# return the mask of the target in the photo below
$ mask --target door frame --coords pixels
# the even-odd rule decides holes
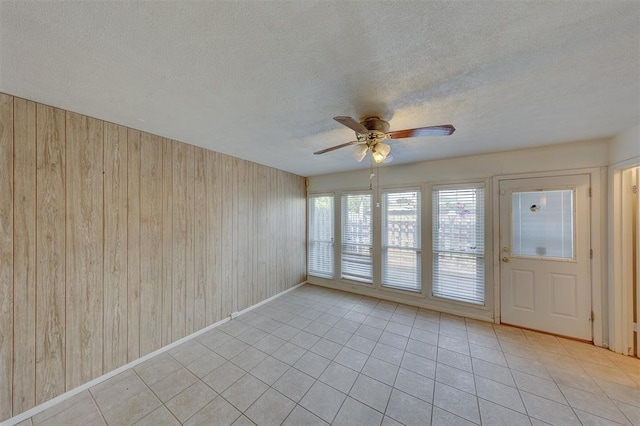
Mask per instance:
[[[602,334],[608,321],[606,315],[606,291],[602,284],[605,278],[606,268],[605,259],[606,247],[602,237],[606,228],[606,204],[603,196],[606,192],[606,182],[603,182],[602,175],[606,176],[606,168],[583,168],[581,169],[561,170],[549,172],[514,174],[494,176],[492,188],[492,205],[494,213],[493,218],[493,260],[494,294],[494,322],[497,324],[501,323],[501,298],[499,237],[500,227],[499,191],[501,181],[505,180],[550,177],[558,177],[576,175],[588,175],[590,180],[591,196],[589,201],[590,211],[590,238],[593,255],[591,262],[591,300],[594,317],[593,326],[593,341],[595,346],[606,346],[608,342]]]
[[[636,157],[609,166],[609,195],[608,212],[609,218],[608,227],[609,261],[608,281],[610,306],[608,330],[609,340],[609,348],[613,351],[627,355],[629,346],[633,346],[632,338],[633,334],[631,327],[632,321],[632,313],[629,306],[629,300],[632,294],[632,288],[627,284],[632,277],[628,276],[630,257],[626,251],[625,244],[629,244],[624,235],[629,232],[628,224],[624,217],[627,197],[623,197],[623,180],[626,170],[640,166],[640,157]],[[640,311],[640,299],[638,305]]]

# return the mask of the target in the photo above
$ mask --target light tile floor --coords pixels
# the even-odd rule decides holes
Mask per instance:
[[[506,425],[607,425],[611,424],[640,425],[640,361],[583,343],[510,327],[502,326],[342,292],[306,285],[108,380],[27,420],[24,424],[195,425],[429,425],[499,424]]]

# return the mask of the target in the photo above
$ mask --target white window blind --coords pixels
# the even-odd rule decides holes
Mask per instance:
[[[310,195],[308,200],[309,204],[308,215],[309,219],[308,254],[308,275],[329,278],[333,278],[334,272],[334,195]]]
[[[421,243],[420,234],[421,212],[420,191],[416,190],[384,192],[382,196],[382,286],[415,291],[421,291]]]
[[[342,216],[341,274],[342,278],[369,283],[372,283],[372,212],[371,208],[372,198],[370,194],[344,194],[342,198],[341,212]]]
[[[485,304],[484,282],[484,234],[485,220],[484,216],[485,196],[485,191],[483,187],[439,187],[435,186],[433,192],[433,286],[432,291],[434,296],[477,304]]]

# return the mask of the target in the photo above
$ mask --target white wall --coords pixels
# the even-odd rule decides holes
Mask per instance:
[[[539,148],[471,156],[402,165],[380,167],[377,171],[380,185],[391,185],[426,182],[442,182],[458,180],[490,178],[496,176],[521,173],[538,172],[607,166],[609,162],[609,140],[595,140],[543,147]],[[369,188],[369,173],[366,169],[341,173],[310,177],[308,190],[314,192],[327,190]],[[343,155],[352,155],[347,148]]]
[[[640,163],[640,125],[637,125],[619,134],[611,140],[609,151],[609,164],[614,165],[636,159],[635,164]]]
[[[606,290],[601,287],[606,278],[606,221],[606,194],[605,173],[601,173],[609,163],[610,140],[602,139],[557,145],[538,148],[431,161],[404,165],[384,166],[376,170],[379,186],[407,185],[424,183],[457,182],[485,180],[490,183],[494,177],[527,173],[564,172],[577,169],[595,171],[591,174],[593,195],[592,203],[592,244],[599,249],[594,256],[594,274],[593,278],[602,297],[594,295],[594,309],[600,316],[601,320],[594,330],[594,338],[597,344],[606,344],[607,319],[606,308]],[[312,177],[308,178],[308,191],[312,192],[369,189],[369,169],[362,169],[355,171]],[[424,306],[479,318],[491,319],[493,313],[453,305],[447,306]],[[335,280],[330,282],[318,283],[346,290],[364,292],[358,287]],[[492,191],[488,187],[488,206],[493,212],[496,202],[492,199]],[[396,296],[397,301],[414,304],[425,305],[419,300],[409,301],[404,297]],[[494,254],[487,249],[486,257],[491,257],[491,265]],[[493,229],[487,229],[487,238],[493,235]],[[493,286],[493,281],[488,277],[486,286]],[[323,281],[309,276],[309,282]],[[379,297],[385,297],[388,295],[367,293]],[[493,301],[488,301],[489,307],[493,308]],[[349,149],[343,155],[350,155]]]

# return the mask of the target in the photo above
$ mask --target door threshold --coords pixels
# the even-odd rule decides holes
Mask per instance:
[[[524,330],[531,331],[538,333],[552,336],[570,340],[578,342],[587,343],[593,344],[593,340],[582,339],[570,336],[563,335],[555,333],[539,330],[512,324],[506,323],[501,322],[500,325],[517,328]]]

